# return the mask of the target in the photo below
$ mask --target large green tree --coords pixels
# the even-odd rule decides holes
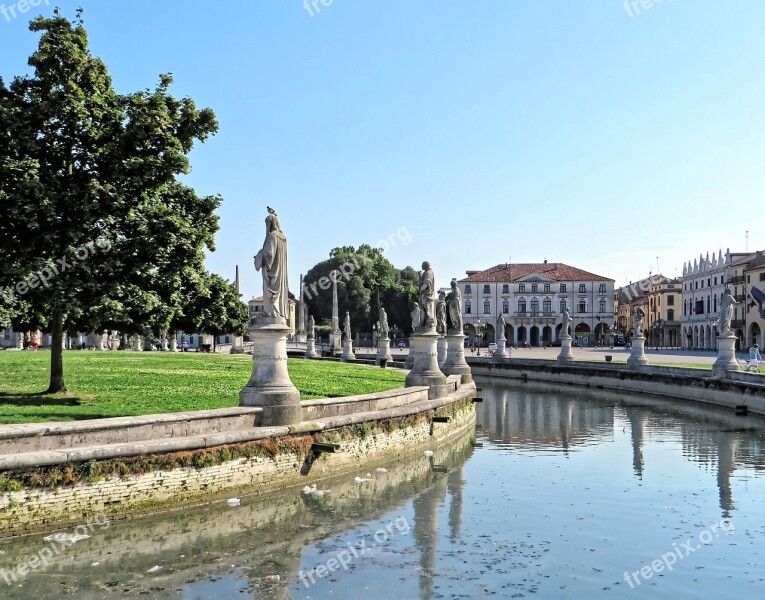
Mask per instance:
[[[247,305],[243,303],[235,286],[216,274],[210,274],[204,278],[201,288],[194,296],[189,305],[184,309],[184,313],[189,320],[192,327],[187,326],[186,331],[197,331],[212,335],[215,343],[217,336],[228,334],[244,336],[247,331],[249,313]]]
[[[202,270],[204,247],[212,250],[219,196],[202,197],[176,179],[190,170],[188,156],[193,146],[218,130],[213,110],[199,110],[191,98],[177,99],[168,93],[173,78],[162,74],[158,88],[125,95],[116,93],[104,62],[91,54],[80,10],[74,22],[62,17],[58,10],[53,18],[40,17],[31,22],[30,31],[42,33],[38,47],[28,62],[34,75],[15,77],[9,86],[0,78],[0,232],[0,285],[9,306],[25,301],[28,313],[43,314],[53,338],[49,392],[65,391],[62,350],[63,332],[84,326],[99,329],[112,325],[126,328],[169,323],[180,310],[184,300],[175,285],[192,270]]]

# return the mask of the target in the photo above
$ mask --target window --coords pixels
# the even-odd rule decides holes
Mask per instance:
[[[687,316],[687,305],[688,301],[686,300],[684,300],[683,305],[683,315],[686,316]]]
[[[578,308],[578,312],[581,313],[585,313],[587,312],[586,307],[586,300],[582,299],[579,300]]]
[[[668,295],[667,298],[667,305],[670,306],[674,306],[674,301],[675,297],[672,295]]]
[[[759,281],[761,282],[765,281],[765,272],[759,274]]]
[[[695,289],[698,289],[699,285],[699,282],[697,281],[695,281]]]
[[[707,287],[711,287],[711,278],[708,278],[707,283]]]
[[[530,305],[532,314],[536,315],[539,311],[539,303],[538,299],[534,298],[536,299],[532,299]]]
[[[491,310],[490,309],[490,301],[484,301],[484,314],[490,314]]]
[[[706,312],[709,313],[711,308],[712,304],[710,296],[707,296],[706,307]]]
[[[721,284],[724,284],[725,283],[724,276],[721,276],[720,281]]]
[[[525,284],[519,284],[519,293],[525,293]]]
[[[564,299],[563,298],[560,302],[560,312],[562,313],[565,311],[566,307],[566,300]]]
[[[605,294],[606,292],[606,285],[605,283],[601,283],[599,286],[599,293],[601,294]]]
[[[532,283],[531,288],[531,292],[534,293],[538,293],[538,284],[536,283]]]
[[[551,303],[551,299],[547,298],[546,297],[543,301],[543,313],[547,314],[552,312]]]
[[[601,313],[605,313],[606,311],[606,303],[605,299],[601,299],[599,303],[599,312]]]
[[[714,280],[714,285],[717,285],[717,277],[715,277]]]
[[[703,290],[704,286],[704,282],[702,279],[701,283],[701,287]]]
[[[674,310],[672,309],[668,309],[667,312],[667,320],[670,321],[674,321]]]
[[[490,286],[491,285],[485,284],[483,287],[483,293],[485,294],[489,294],[491,293]]]
[[[579,293],[585,293],[586,291],[586,285],[584,284],[580,284],[579,287]]]
[[[526,299],[522,299],[518,301],[518,312],[521,313],[525,313],[526,311]]]
[[[471,303],[469,300],[465,302],[465,313],[467,314],[471,314]]]
[[[544,284],[544,288],[543,288],[545,293],[550,293],[550,284]]]
[[[507,284],[503,284],[502,293],[505,294],[509,294],[509,285]]]
[[[471,286],[470,284],[466,284],[465,287],[464,293],[467,295],[469,295],[472,293]]]
[[[561,283],[563,284],[560,284],[560,293],[566,293],[567,291],[567,286],[565,283]]]
[[[713,304],[714,308],[713,307],[714,312],[717,312],[717,298],[716,294],[713,301]]]
[[[509,312],[509,303],[506,299],[505,301],[503,301],[502,311],[504,314],[508,314]]]

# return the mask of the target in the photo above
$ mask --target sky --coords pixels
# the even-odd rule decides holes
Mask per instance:
[[[207,268],[231,280],[240,264],[243,299],[261,294],[261,278],[251,259],[264,243],[266,206],[275,207],[288,240],[290,287],[297,291],[299,277],[338,246],[368,243],[386,248],[386,256],[399,268],[431,261],[439,287],[466,273],[506,262],[563,262],[626,283],[659,271],[668,276],[681,275],[684,261],[719,250],[746,250],[765,249],[765,2],[754,0],[573,1],[335,0],[304,4],[303,0],[162,0],[60,0],[57,4],[69,18],[82,5],[93,54],[103,59],[120,94],[155,87],[160,73],[174,73],[173,94],[214,109],[221,132],[192,151],[192,173],[184,179],[200,193],[223,195],[216,251],[208,256]],[[0,1],[0,75],[6,79],[29,72],[26,62],[40,38],[27,30],[30,18],[53,11],[51,0],[40,0],[21,14],[15,2]]]

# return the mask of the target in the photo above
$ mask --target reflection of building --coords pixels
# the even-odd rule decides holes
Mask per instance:
[[[467,271],[468,277],[459,281],[463,297],[463,318],[467,335],[475,337],[474,323],[479,319],[486,322],[486,339],[495,341],[495,322],[500,313],[506,320],[505,338],[513,345],[528,343],[532,346],[546,345],[561,338],[562,310],[567,307],[573,319],[571,332],[581,343],[594,345],[598,341],[605,342],[607,334],[613,326],[613,301],[614,281],[562,263],[545,263],[502,264],[483,271]]]

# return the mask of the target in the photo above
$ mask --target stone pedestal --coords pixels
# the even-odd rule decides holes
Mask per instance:
[[[573,354],[571,350],[572,338],[569,334],[561,337],[561,350],[557,358],[557,362],[564,364],[570,362],[574,360]]]
[[[408,354],[405,360],[405,369],[412,369],[414,365],[415,356],[416,348],[416,341],[414,333],[409,339],[409,345]]]
[[[262,317],[248,329],[253,343],[253,370],[250,380],[240,393],[240,406],[258,406],[264,409],[259,424],[263,426],[288,425],[302,420],[302,411],[300,401],[300,393],[291,381],[287,368],[287,352],[286,343],[289,327],[279,318]]]
[[[494,359],[498,361],[510,357],[509,353],[508,353],[506,345],[507,340],[503,337],[497,341],[497,349],[494,355]]]
[[[341,352],[342,346],[342,334],[339,332],[335,333],[329,333],[329,344],[331,351],[333,355]]]
[[[447,356],[442,369],[446,375],[462,375],[462,383],[468,383],[472,381],[472,374],[469,365],[466,363],[464,355],[464,342],[465,336],[462,334],[447,334],[446,338],[447,342]]]
[[[735,350],[736,336],[730,332],[729,334],[717,336],[718,346],[718,356],[713,364],[712,369],[713,376],[723,376],[729,371],[741,371],[741,364],[736,360]]]
[[[445,335],[441,335],[438,340],[437,347],[438,361],[438,365],[440,369],[442,369],[446,361],[448,350],[448,345],[447,340]]]
[[[316,352],[315,345],[315,338],[307,338],[306,345],[305,358],[319,358],[319,354]]]
[[[169,347],[169,351],[174,352],[178,352],[177,339],[175,335],[173,335],[170,339]]]
[[[295,334],[295,338],[294,338],[297,343],[306,343],[307,341],[307,334],[304,332],[299,332]]]
[[[161,342],[161,350],[164,351],[168,351],[169,349],[168,341],[166,336],[163,336]]]
[[[437,358],[437,347],[439,335],[434,332],[417,335],[415,343],[414,364],[412,369],[406,377],[405,383],[406,387],[421,386],[430,386],[429,398],[438,398],[446,395],[447,391],[446,377],[439,368]]]
[[[143,341],[141,337],[142,336],[136,336],[134,340],[134,351],[138,351],[139,352],[143,351]]]
[[[24,349],[24,335],[21,333],[16,333],[16,347],[19,351]]]
[[[353,347],[352,340],[347,338],[344,342],[342,354],[340,359],[344,362],[356,359],[355,355],[353,351]]]
[[[640,366],[648,365],[649,361],[645,355],[644,349],[646,338],[642,336],[637,337],[633,337],[631,342],[632,344],[631,354],[627,360],[628,367],[633,368],[637,368]]]
[[[389,362],[393,360],[390,350],[390,339],[386,337],[384,338],[378,338],[377,343],[377,347],[378,349],[376,357],[376,364],[379,366],[382,360],[385,360]]]

